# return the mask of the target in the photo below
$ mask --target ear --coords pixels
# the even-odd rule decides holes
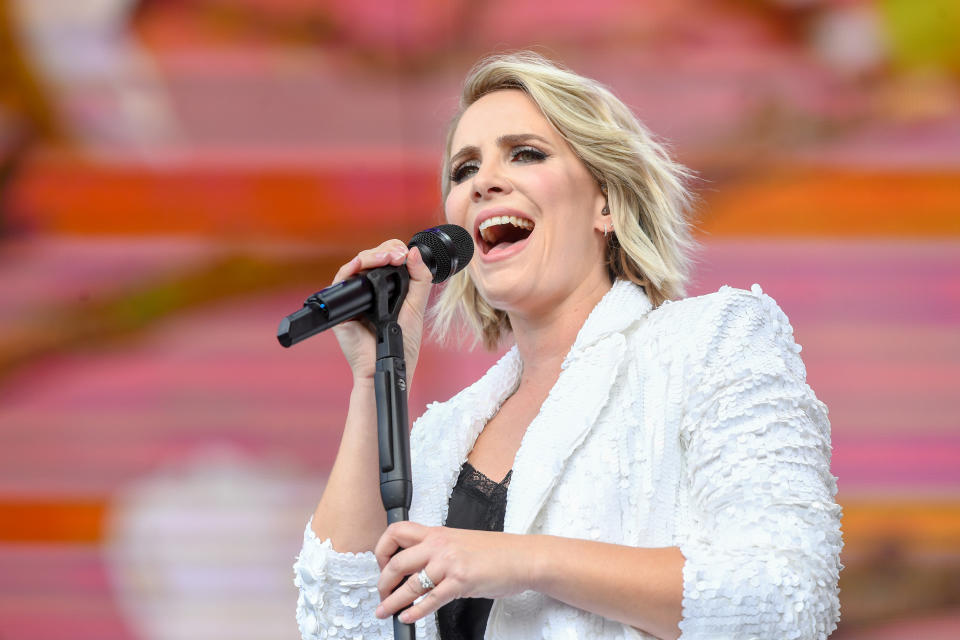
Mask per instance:
[[[594,228],[601,233],[606,234],[613,231],[613,222],[609,208],[606,185],[601,183],[599,196],[596,201],[594,209]]]

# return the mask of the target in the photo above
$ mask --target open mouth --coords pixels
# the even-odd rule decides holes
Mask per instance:
[[[524,241],[530,236],[535,225],[531,220],[516,216],[493,216],[480,223],[478,231],[479,239],[478,245],[483,254],[487,254],[492,251],[496,252],[504,250],[517,243]]]

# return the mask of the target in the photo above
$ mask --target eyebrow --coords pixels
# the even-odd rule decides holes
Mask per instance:
[[[550,145],[549,141],[541,136],[531,133],[521,133],[519,134],[505,134],[497,138],[497,145],[501,147],[508,147],[517,145],[532,140],[537,140]],[[466,146],[450,157],[450,165],[455,164],[461,157],[475,154],[479,154],[480,149],[476,146]]]

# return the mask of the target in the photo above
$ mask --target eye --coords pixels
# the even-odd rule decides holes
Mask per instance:
[[[476,161],[466,161],[453,169],[450,176],[450,180],[456,184],[460,184],[462,182],[478,170],[478,165]]]
[[[523,146],[512,149],[511,159],[523,162],[538,162],[546,159],[547,155],[543,152],[536,148],[531,146]]]
[[[533,163],[543,161],[548,157],[547,154],[535,147],[525,145],[513,148],[510,152],[510,160],[515,162],[528,163]],[[460,184],[478,171],[480,164],[478,160],[469,160],[458,165],[451,171],[450,180],[455,184]]]

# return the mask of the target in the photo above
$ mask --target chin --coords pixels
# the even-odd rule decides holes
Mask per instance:
[[[557,304],[557,298],[539,281],[532,278],[517,282],[509,285],[505,283],[499,286],[492,286],[485,290],[481,289],[481,293],[486,301],[496,309],[501,310],[511,315],[516,314],[535,316],[551,308]]]
[[[478,284],[478,279],[474,278],[474,282],[480,294],[486,302],[495,308],[509,313],[518,307],[520,303],[532,293],[520,278],[508,278],[498,277]]]

